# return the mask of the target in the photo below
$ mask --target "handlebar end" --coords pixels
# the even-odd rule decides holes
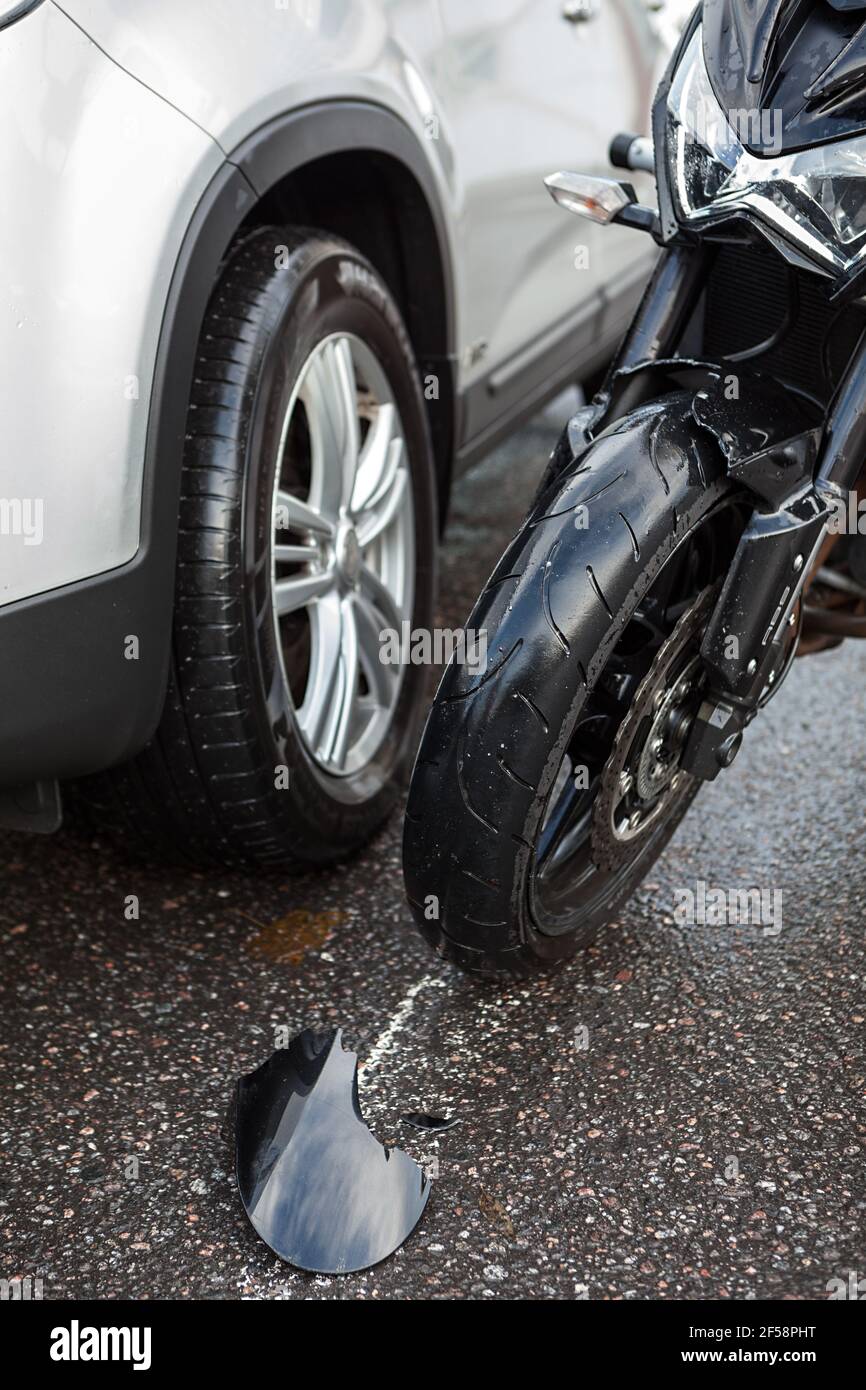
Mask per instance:
[[[632,145],[639,137],[636,133],[622,132],[614,136],[611,141],[608,154],[609,161],[615,168],[627,169],[631,167],[629,160],[629,153]]]

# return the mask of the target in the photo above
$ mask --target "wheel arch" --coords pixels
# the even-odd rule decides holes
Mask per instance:
[[[401,309],[422,375],[436,377],[434,397],[425,396],[436,464],[441,520],[446,512],[459,429],[456,368],[456,315],[455,268],[447,215],[433,169],[414,131],[398,116],[381,104],[353,99],[314,103],[269,121],[233,149],[201,201],[189,225],[176,266],[161,331],[148,430],[147,455],[152,456],[152,438],[164,433],[163,416],[172,420],[167,431],[175,442],[184,435],[177,410],[185,411],[198,335],[219,265],[240,233],[263,223],[296,220],[341,235],[358,247],[383,277]],[[357,194],[367,179],[377,195],[361,204]],[[411,271],[417,262],[424,264],[424,276]],[[165,442],[156,449],[158,458],[166,458]],[[180,453],[172,462],[179,477]]]
[[[228,154],[192,213],[176,261],[163,311],[149,401],[142,489],[140,545],[132,560],[116,569],[20,603],[4,612],[5,632],[21,655],[11,668],[3,693],[29,711],[27,726],[16,738],[0,739],[0,785],[20,785],[34,778],[71,778],[128,760],[145,745],[158,725],[167,686],[174,595],[179,495],[187,410],[198,342],[209,298],[221,264],[238,234],[262,212],[273,189],[285,193],[292,175],[322,159],[366,153],[380,161],[393,180],[391,188],[412,189],[418,222],[435,251],[440,299],[439,313],[430,315],[431,336],[415,351],[422,363],[438,363],[443,416],[438,425],[431,410],[442,506],[447,495],[454,430],[454,278],[447,220],[434,173],[416,135],[403,120],[377,103],[337,101],[311,105],[268,122]],[[141,660],[122,659],[126,635],[135,635]],[[425,302],[413,300],[408,318],[417,324],[425,316]]]
[[[352,99],[314,103],[270,120],[233,149],[199,204],[188,227],[176,265],[162,325],[148,422],[141,550],[171,550],[173,595],[174,535],[186,413],[197,345],[210,294],[221,264],[237,238],[256,225],[297,216],[351,240],[382,275],[401,308],[422,374],[437,377],[438,397],[426,402],[436,464],[440,521],[446,513],[458,426],[455,361],[456,308],[454,263],[446,213],[433,170],[417,136],[401,118],[378,103]],[[389,225],[372,228],[352,205],[349,171],[357,184],[359,174],[375,171],[379,189],[394,199]],[[411,275],[410,256],[424,258],[425,276]],[[337,195],[324,197],[315,187],[324,177]],[[166,674],[170,617],[166,620]],[[171,497],[170,516],[164,494]]]

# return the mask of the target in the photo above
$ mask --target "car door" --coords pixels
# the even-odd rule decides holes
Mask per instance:
[[[618,277],[644,274],[651,263],[651,245],[629,230],[599,227],[567,216],[548,198],[542,177],[560,167],[611,175],[606,153],[611,135],[622,129],[647,130],[660,46],[640,0],[439,0],[444,36],[437,81],[457,159],[458,207],[457,235],[463,283],[461,314],[461,385],[468,405],[465,438],[480,434],[524,392],[533,389],[533,361],[548,373],[561,337],[563,353],[573,352],[582,330],[589,344],[598,333],[602,289],[616,285]]]

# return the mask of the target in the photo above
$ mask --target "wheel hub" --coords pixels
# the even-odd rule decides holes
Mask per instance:
[[[681,677],[673,685],[657,693],[654,718],[641,750],[635,774],[635,783],[638,794],[643,801],[651,801],[670,785],[678,770],[679,758],[691,727],[693,717],[690,702],[701,668],[700,658],[695,657]]]
[[[595,863],[611,870],[634,858],[639,848],[638,841],[649,839],[663,818],[694,791],[694,779],[680,768],[680,760],[699,701],[703,679],[702,666],[697,647],[712,608],[714,590],[705,590],[681,617],[668,638],[662,644],[619,729],[603,773],[593,815],[592,848]]]
[[[363,558],[355,527],[351,522],[344,522],[338,528],[335,545],[336,569],[339,577],[347,588],[355,588],[360,577]]]

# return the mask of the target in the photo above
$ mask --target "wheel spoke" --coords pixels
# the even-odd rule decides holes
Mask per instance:
[[[645,597],[633,615],[632,622],[640,625],[645,631],[650,642],[656,646],[660,646],[670,633],[671,627],[667,620],[665,608],[653,594]]]
[[[320,599],[311,612],[312,648],[310,669],[304,702],[298,714],[299,724],[311,748],[318,750],[320,738],[333,704],[333,699],[340,671],[340,655],[342,628],[342,612],[338,595],[333,592]]]
[[[400,628],[400,617],[394,600],[388,590],[367,564],[363,564],[361,569],[360,580],[360,589],[362,593],[384,619],[383,627],[392,628],[399,633]]]
[[[356,515],[369,506],[384,487],[386,491],[399,462],[398,454],[402,449],[403,440],[398,432],[399,418],[394,405],[389,402],[378,406],[360,455],[352,500],[352,510]]]
[[[391,524],[397,515],[405,497],[408,479],[406,469],[398,466],[389,482],[387,489],[371,501],[368,507],[359,518],[357,529],[359,545],[364,548],[381,535]],[[395,442],[402,450],[402,441]]]
[[[277,580],[274,586],[274,603],[276,614],[280,617],[306,606],[313,600],[326,593],[333,587],[335,582],[333,572],[329,571],[321,573],[308,575],[299,575]]]
[[[569,775],[543,826],[536,849],[536,862],[541,873],[554,855],[557,847],[565,835],[572,827],[579,811],[584,813],[586,805],[591,803],[595,793],[597,783],[593,782],[590,789],[580,789],[576,787],[573,776]]]
[[[390,706],[399,674],[398,670],[382,661],[380,655],[382,649],[379,635],[382,625],[369,601],[363,593],[356,593],[354,597],[356,626],[360,659],[375,703],[385,709]]]
[[[279,489],[277,493],[275,515],[275,528],[279,530],[300,531],[308,531],[327,538],[332,538],[336,530],[333,522],[314,506],[297,498],[283,489]]]
[[[331,724],[329,744],[323,748],[324,755],[338,770],[344,766],[357,698],[359,666],[358,639],[352,601],[349,596],[341,601],[342,628],[340,654],[341,676],[340,686],[341,698],[335,704],[335,717]]]
[[[273,548],[273,558],[277,563],[308,562],[318,557],[318,551],[316,547],[303,545],[290,545],[276,544]]]
[[[306,407],[312,445],[316,492],[322,512],[330,518],[337,519],[342,508],[349,506],[357,469],[360,439],[357,390],[351,351],[347,338],[325,343],[311,359],[305,375],[301,395]]]

